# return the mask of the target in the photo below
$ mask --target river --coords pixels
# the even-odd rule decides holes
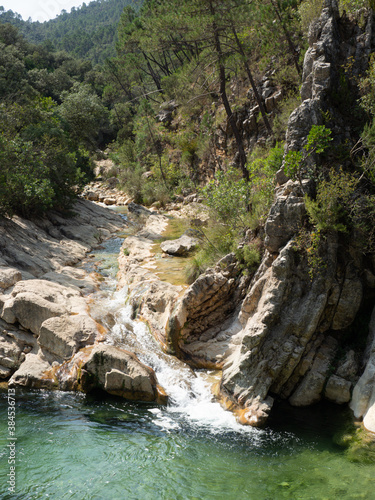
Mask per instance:
[[[96,261],[105,279],[100,290],[92,298],[91,310],[94,317],[111,327],[106,342],[136,351],[142,361],[155,369],[159,382],[170,396],[168,407],[162,407],[152,404],[137,404],[101,394],[89,395],[74,393],[16,390],[16,425],[16,493],[7,492],[8,457],[6,420],[7,404],[5,391],[0,394],[0,434],[2,441],[0,460],[1,499],[118,500],[191,500],[198,499],[217,500],[245,498],[254,500],[297,499],[375,499],[375,465],[351,462],[344,450],[334,443],[334,433],[349,418],[347,410],[325,405],[298,411],[281,406],[267,428],[261,430],[239,425],[232,414],[224,410],[212,399],[211,382],[215,374],[195,372],[161,351],[144,324],[131,319],[130,308],[126,304],[126,289],[116,291],[116,258],[122,239],[116,238],[106,243],[96,254]],[[87,260],[86,266],[89,271],[93,261]]]

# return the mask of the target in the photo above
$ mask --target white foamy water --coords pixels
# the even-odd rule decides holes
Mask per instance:
[[[214,400],[206,373],[201,371],[195,372],[188,366],[175,358],[164,353],[143,322],[131,319],[131,307],[127,302],[128,292],[126,287],[118,291],[109,292],[107,279],[106,286],[106,292],[97,296],[92,312],[96,319],[111,325],[106,342],[134,352],[142,362],[154,369],[159,383],[169,396],[169,402],[166,408],[154,408],[149,410],[155,415],[155,423],[166,431],[177,428],[184,424],[192,425],[198,428],[203,428],[213,434],[229,431],[253,434],[254,440],[259,433],[250,428],[238,424],[233,414],[223,409],[219,403]],[[111,286],[115,286],[114,280]]]

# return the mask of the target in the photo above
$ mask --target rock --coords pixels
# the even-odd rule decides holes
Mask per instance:
[[[353,381],[355,378],[358,371],[358,363],[356,359],[356,355],[354,351],[350,349],[346,354],[344,358],[339,365],[336,371],[336,375],[345,379]]]
[[[103,203],[104,201],[104,204],[108,206],[115,205],[116,205],[116,199],[114,198],[104,198]]]
[[[253,400],[250,406],[238,412],[238,419],[241,424],[246,425],[250,425],[254,427],[263,427],[266,423],[273,404],[273,399],[269,396],[265,401],[261,401],[257,398]]]
[[[321,399],[324,386],[333,360],[337,349],[337,341],[331,337],[327,337],[318,351],[310,368],[300,384],[289,399],[290,404],[294,406],[307,406],[316,403]],[[328,394],[333,394],[333,385],[337,377],[331,381],[331,390]]]
[[[99,196],[97,192],[93,191],[89,191],[85,193],[85,195],[86,199],[90,201],[99,201]]]
[[[82,386],[86,392],[96,388],[101,388],[110,394],[122,397],[129,400],[150,401],[156,401],[158,397],[157,380],[153,370],[140,362],[136,356],[132,353],[113,346],[105,345],[98,345],[93,349],[89,358],[82,366],[82,376],[81,374]]]
[[[6,290],[16,283],[22,279],[22,275],[20,271],[14,268],[4,267],[0,267],[0,289]]]
[[[335,314],[333,318],[332,325],[332,330],[342,330],[348,327],[353,321],[358,311],[362,301],[363,289],[361,281],[355,274],[355,270],[351,270],[349,265],[348,266],[345,279],[341,291]]]
[[[9,387],[19,386],[33,388],[43,388],[50,389],[57,388],[57,384],[50,372],[52,368],[51,364],[47,361],[34,353],[28,353],[25,360],[21,365],[20,368],[13,374],[8,383]]]
[[[129,212],[133,213],[140,216],[140,215],[147,216],[151,215],[152,213],[151,211],[144,207],[140,205],[133,203],[135,202],[130,202],[128,206],[128,208]]]
[[[286,184],[284,184],[277,194],[277,198],[270,211],[265,226],[265,246],[269,252],[276,252],[287,243],[292,236],[302,227],[303,219],[306,213],[303,194],[299,185],[299,183],[290,181]]]
[[[371,319],[369,330],[369,345],[367,349],[367,357],[365,370],[355,386],[353,390],[352,399],[350,405],[355,417],[359,419],[363,417],[363,422],[366,429],[372,432],[375,432],[375,310],[374,308]]]
[[[85,302],[79,292],[45,280],[30,280],[28,281],[21,281],[17,283],[9,296],[6,296],[1,312],[1,318],[7,322],[12,324],[18,321],[23,327],[32,331],[33,333],[38,334],[41,326],[44,321],[52,317],[73,313],[86,308]]]
[[[233,339],[226,354],[221,387],[223,394],[228,394],[242,407],[251,407],[253,401],[265,401],[270,390],[273,394],[284,394],[289,381],[299,364],[322,320],[330,289],[330,281],[335,270],[336,246],[334,241],[326,248],[327,262],[333,262],[328,267],[326,276],[310,280],[304,263],[299,261],[291,242],[284,247],[277,258],[260,272],[243,302],[240,315],[242,329]],[[293,388],[287,390],[290,394],[301,382],[299,378],[293,384]]]
[[[9,325],[0,319],[0,378],[8,378],[16,371],[24,360],[24,356],[36,346],[36,341],[34,337],[27,332],[23,332],[16,327]]]
[[[56,359],[63,360],[69,359],[80,349],[86,346],[94,343],[95,339],[100,335],[95,321],[87,315],[82,315],[54,317],[48,319],[42,323],[38,340],[38,344],[45,350],[49,351]]]
[[[173,240],[168,240],[161,243],[160,247],[163,252],[171,255],[180,256],[185,255],[195,249],[200,243],[198,239],[187,235],[188,234],[183,234],[180,238]]]
[[[2,262],[0,269],[7,267],[17,271],[8,272],[5,284],[9,283],[8,278],[12,281],[18,280],[17,270],[23,277],[27,279],[31,277],[38,278],[49,272],[57,271],[61,268],[75,264],[85,257],[86,253],[99,244],[95,235],[100,233],[101,229],[112,233],[123,228],[126,224],[121,216],[106,208],[85,200],[79,200],[73,207],[75,215],[69,218],[63,217],[55,212],[50,212],[44,219],[27,220],[17,217],[10,219],[4,218],[0,220],[0,258]]]
[[[192,284],[178,300],[170,317],[166,328],[167,336],[167,343],[169,350],[196,367],[221,367],[223,356],[233,335],[238,332],[239,325],[236,318],[231,318],[231,313],[233,313],[243,297],[249,282],[249,278],[241,276],[234,254],[229,254],[220,261],[214,269],[209,269]]]
[[[325,390],[324,394],[325,398],[335,403],[339,404],[348,403],[351,398],[351,382],[335,375],[332,375],[328,380]]]

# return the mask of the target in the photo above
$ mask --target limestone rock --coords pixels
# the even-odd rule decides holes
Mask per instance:
[[[56,388],[57,384],[56,382],[50,374],[52,367],[50,363],[46,360],[34,353],[30,352],[26,357],[25,361],[21,365],[19,369],[13,374],[8,383],[9,387],[17,386],[35,388],[45,388],[49,389]]]
[[[289,402],[294,406],[307,406],[316,403],[321,399],[324,386],[333,360],[337,349],[337,341],[331,337],[327,337],[322,344],[318,351],[310,368],[300,384],[289,399]],[[334,380],[330,383],[333,384]]]
[[[290,238],[301,228],[304,215],[306,214],[303,194],[298,183],[290,181],[282,187],[277,194],[277,198],[271,209],[265,225],[265,246],[269,252],[276,252],[289,241]]]
[[[60,360],[65,360],[70,358],[81,348],[94,343],[95,339],[99,334],[97,326],[94,320],[87,315],[81,315],[53,317],[43,322],[40,329],[40,334],[38,340],[39,345]]]
[[[12,324],[18,321],[23,327],[32,331],[33,333],[38,334],[41,326],[44,321],[52,317],[59,316],[73,312],[78,312],[79,309],[86,308],[84,301],[79,292],[45,280],[31,280],[27,281],[21,281],[16,284],[10,295],[5,297],[4,303],[1,313],[1,318],[7,322]]]
[[[348,403],[351,398],[351,382],[335,375],[332,375],[328,380],[325,390],[324,394],[325,398],[335,403],[339,404]]]
[[[14,268],[4,267],[0,267],[0,289],[6,290],[7,289],[22,279],[22,275],[20,271]]]
[[[26,354],[34,348],[36,344],[36,340],[32,335],[4,322],[5,321],[0,320],[0,378],[8,378],[16,371],[24,360]]]
[[[363,418],[364,425],[370,432],[375,432],[375,308],[371,317],[369,337],[370,340],[367,352],[367,361],[365,369],[362,375],[355,386],[353,390],[352,400],[350,406],[356,418]]]
[[[162,251],[170,255],[180,256],[185,255],[195,249],[199,244],[199,240],[185,234],[179,238],[174,240],[168,240],[161,243],[160,247]]]
[[[229,340],[240,329],[237,320],[230,317],[239,304],[245,293],[250,279],[240,276],[238,264],[233,253],[229,254],[220,261],[215,268],[208,270],[202,275],[189,287],[178,301],[169,319],[167,327],[167,341],[169,349],[196,366],[207,367],[221,366],[224,353],[228,346]]]
[[[223,392],[230,395],[243,407],[251,407],[253,400],[265,401],[269,391],[275,394],[280,394],[297,367],[321,321],[329,293],[329,277],[317,277],[311,282],[306,271],[305,264],[296,260],[296,255],[293,249],[293,242],[289,242],[282,250],[277,258],[261,275],[251,288],[242,305],[241,321],[243,328],[234,339],[227,354],[221,386]],[[335,259],[335,243],[327,248],[327,261]]]
[[[153,213],[145,207],[137,204],[133,202],[130,202],[128,206],[129,213],[130,212],[131,212],[137,215],[149,216]]]
[[[122,397],[126,399],[145,401],[154,401],[158,398],[157,382],[155,374],[153,370],[140,362],[134,354],[116,347],[107,345],[98,345],[93,349],[89,358],[82,366],[82,385],[85,391],[89,391],[97,387],[103,389],[110,394]]]

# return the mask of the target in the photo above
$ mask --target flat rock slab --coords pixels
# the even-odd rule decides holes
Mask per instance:
[[[175,240],[169,240],[161,243],[160,247],[163,252],[170,255],[179,256],[185,255],[190,252],[194,250],[199,244],[199,240],[190,236],[183,234],[181,237]]]

